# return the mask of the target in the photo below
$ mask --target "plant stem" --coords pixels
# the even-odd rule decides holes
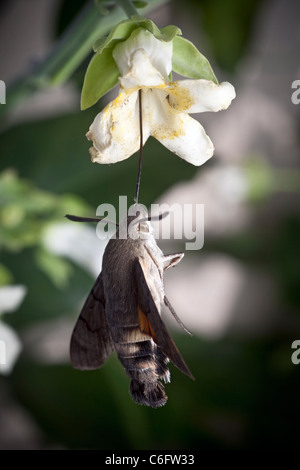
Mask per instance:
[[[28,76],[21,77],[7,89],[6,105],[0,105],[0,118],[4,115],[15,105],[34,94],[37,91],[65,83],[71,76],[76,69],[88,55],[92,50],[93,43],[100,37],[105,35],[119,22],[124,19],[124,13],[121,8],[116,7],[108,14],[100,17],[98,9],[92,0],[85,6],[71,25],[45,60],[37,65]],[[144,13],[150,11],[156,7],[165,3],[169,0],[152,0],[150,4],[144,9]],[[132,4],[135,14],[137,12]]]
[[[139,160],[138,169],[138,173],[137,178],[135,195],[134,200],[135,204],[139,203],[138,202],[140,184],[141,176],[142,165],[143,149],[143,131],[142,110],[142,91],[140,88],[138,92],[139,104],[139,119],[140,139]]]
[[[139,16],[138,12],[134,6],[131,0],[117,0],[117,2],[124,11],[128,17],[129,19],[133,16]]]
[[[92,50],[92,45],[97,38],[106,34],[115,24],[123,19],[123,13],[121,9],[117,8],[112,10],[110,14],[104,17],[100,16],[93,2],[87,4],[79,14],[70,27],[64,34],[57,44],[45,60],[36,66],[34,70],[27,77],[22,77],[10,86],[7,92],[7,96],[6,105],[0,107],[0,115],[5,113],[13,106],[34,93],[35,91],[61,84],[67,81],[74,71]]]

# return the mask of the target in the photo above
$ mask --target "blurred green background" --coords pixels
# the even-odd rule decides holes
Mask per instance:
[[[79,108],[81,88],[89,54],[64,85],[39,90],[10,107],[8,90],[6,105],[1,104],[0,137],[0,285],[24,285],[28,292],[15,313],[2,313],[0,320],[16,332],[23,347],[11,371],[0,376],[0,449],[294,449],[299,440],[299,422],[300,366],[291,361],[293,340],[300,339],[299,295],[299,116],[300,105],[291,103],[291,83],[300,77],[299,48],[299,1],[233,0],[171,0],[160,5],[148,14],[160,27],[175,23],[211,61],[219,81],[227,80],[234,84],[238,96],[229,110],[217,115],[200,115],[201,121],[216,146],[216,155],[201,168],[195,168],[170,153],[152,138],[145,145],[140,200],[148,206],[163,199],[180,185],[200,190],[197,202],[205,204],[205,243],[202,250],[186,253],[185,259],[170,276],[169,293],[176,276],[181,282],[180,271],[191,273],[203,300],[197,303],[188,290],[179,290],[177,303],[169,296],[180,317],[194,333],[192,339],[171,326],[173,336],[196,379],[193,383],[171,365],[172,383],[165,386],[169,400],[164,408],[155,410],[135,405],[128,394],[129,381],[114,354],[99,371],[83,372],[72,369],[68,356],[68,346],[71,332],[84,301],[96,277],[97,265],[79,260],[75,253],[88,253],[83,241],[92,233],[95,239],[94,259],[99,245],[99,271],[101,266],[101,246],[92,226],[67,241],[73,245],[58,252],[45,242],[64,219],[64,214],[94,215],[98,205],[105,202],[117,205],[119,194],[133,199],[138,159],[137,155],[115,165],[97,165],[90,162],[85,134],[95,116],[110,97],[82,113]],[[0,77],[8,86],[21,77],[31,73],[41,63],[87,2],[66,0],[21,2],[1,0],[0,5]],[[236,275],[230,292],[218,287],[223,259]],[[213,319],[216,313],[209,303],[216,298],[217,323],[208,330],[201,318]],[[212,281],[203,283],[197,281],[198,266],[202,270],[200,278]],[[174,243],[170,250],[183,250],[183,243]],[[237,190],[234,174],[246,189]],[[56,237],[65,237],[65,225]]]

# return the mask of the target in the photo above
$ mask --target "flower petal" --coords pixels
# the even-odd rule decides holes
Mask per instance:
[[[25,286],[21,285],[7,285],[9,286],[4,286],[0,288],[0,313],[6,313],[11,312],[17,310],[23,299],[26,294],[27,290]]]
[[[177,113],[168,103],[168,96],[161,90],[155,89],[143,94],[143,111],[146,115],[147,119],[151,126],[150,134],[171,151],[188,162],[196,166],[202,165],[206,161],[213,155],[214,147],[210,139],[206,134],[200,123],[185,113]]]
[[[11,371],[20,353],[22,346],[19,338],[16,333],[11,327],[7,325],[0,321],[0,374],[9,374]]]
[[[124,76],[128,74],[132,66],[132,54],[139,49],[143,49],[149,58],[151,63],[155,69],[157,69],[164,78],[166,80],[172,69],[172,63],[173,45],[172,41],[167,42],[156,39],[154,35],[147,30],[142,28],[137,28],[127,40],[116,45],[113,52],[113,56],[117,64],[122,76]]]
[[[100,271],[102,258],[107,241],[96,237],[95,229],[84,224],[53,223],[47,227],[44,233],[42,241],[46,249],[55,255],[67,257],[89,272],[93,275],[97,275]]]
[[[169,103],[175,110],[180,112],[195,113],[210,111],[219,111],[223,109],[227,109],[231,102],[236,97],[234,87],[228,82],[223,82],[220,84],[215,84],[214,82],[207,80],[201,79],[199,80],[183,80],[175,82],[171,82],[165,89],[169,94]]]
[[[165,81],[163,77],[157,69],[152,65],[150,59],[146,53],[143,49],[139,49],[134,51],[131,58],[131,66],[130,70],[124,77],[120,77],[119,80],[121,87],[128,90],[146,87],[150,87],[165,86]]]
[[[96,116],[86,135],[88,139],[93,141],[93,145],[90,149],[92,161],[103,164],[114,163],[121,161],[129,157],[139,149],[140,138],[139,121],[139,116],[138,91],[129,94],[125,92],[121,92],[115,100],[107,105],[102,112]],[[145,143],[150,134],[143,128],[143,143]]]

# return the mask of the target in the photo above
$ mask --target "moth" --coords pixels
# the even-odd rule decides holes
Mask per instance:
[[[70,356],[73,367],[82,370],[100,368],[112,352],[115,351],[127,374],[131,378],[130,389],[131,396],[136,403],[156,408],[165,405],[167,398],[163,384],[171,381],[168,366],[169,360],[182,372],[192,379],[194,378],[168,331],[161,317],[161,304],[165,304],[182,327],[187,331],[175,312],[164,292],[163,276],[165,271],[179,263],[184,254],[180,253],[164,255],[158,246],[154,237],[150,219],[141,205],[138,211],[138,216],[127,215],[120,224],[115,236],[109,240],[103,256],[102,269],[83,307],[72,334],[70,345]],[[120,234],[123,229],[127,229],[127,238],[121,238]],[[94,220],[68,216],[72,220]]]

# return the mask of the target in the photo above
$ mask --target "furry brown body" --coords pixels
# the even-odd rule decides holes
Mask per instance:
[[[130,391],[132,398],[138,403],[156,408],[165,404],[167,399],[162,382],[171,381],[167,363],[170,360],[185,374],[193,378],[160,316],[162,302],[171,307],[165,296],[163,282],[163,274],[166,269],[178,263],[184,254],[164,255],[157,245],[152,233],[150,222],[145,221],[144,214],[141,210],[139,218],[128,216],[123,222],[133,238],[129,236],[125,239],[118,238],[120,227],[115,239],[110,239],[103,256],[102,271],[87,299],[73,332],[70,349],[72,365],[80,369],[92,369],[100,367],[114,349],[127,374],[131,378]]]

